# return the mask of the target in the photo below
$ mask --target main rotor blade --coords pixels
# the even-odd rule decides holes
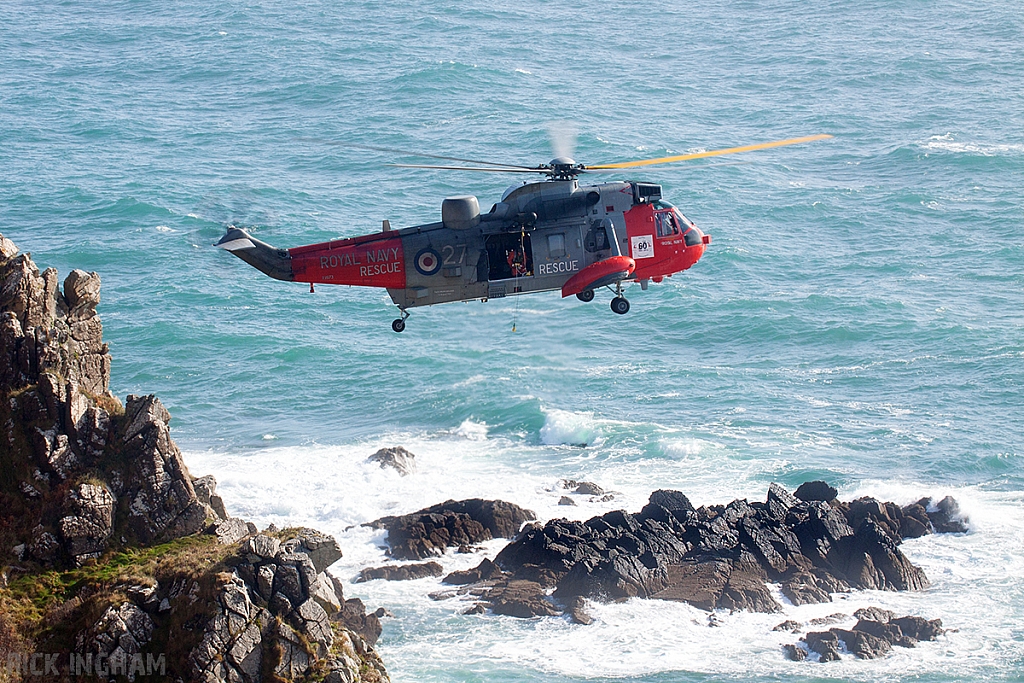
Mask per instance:
[[[444,170],[490,172],[521,173],[547,173],[550,171],[545,167],[536,168],[514,167],[496,167],[492,168],[470,167],[445,166],[437,165],[402,164],[387,164],[387,166],[395,167]]]
[[[397,149],[385,147],[312,138],[298,138],[302,140],[337,146],[396,154],[406,156],[412,156],[442,160],[453,161],[505,168],[517,168],[526,169],[527,167],[516,165],[446,156]]]
[[[586,169],[620,169],[671,163],[689,160],[760,150],[827,139],[834,136],[826,134],[809,136],[737,147],[709,151],[689,154],[651,159],[600,165],[588,165]]]

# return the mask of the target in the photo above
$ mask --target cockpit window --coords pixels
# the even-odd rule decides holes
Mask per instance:
[[[670,209],[674,208],[674,205],[662,199],[657,199],[652,202],[652,205],[655,210],[659,210]]]
[[[680,233],[675,216],[671,211],[660,211],[655,213],[656,232],[659,237],[668,237]]]

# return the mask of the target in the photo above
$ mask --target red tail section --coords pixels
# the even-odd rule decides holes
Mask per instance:
[[[335,284],[405,289],[406,283],[404,252],[401,238],[397,235],[379,234],[288,249],[295,278],[297,282]]]

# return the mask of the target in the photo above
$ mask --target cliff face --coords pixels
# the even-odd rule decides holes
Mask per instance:
[[[43,673],[66,681],[82,675],[123,675],[130,679],[160,672],[160,678],[196,681],[387,680],[386,672],[371,646],[380,632],[379,621],[356,600],[345,601],[341,588],[324,570],[342,556],[336,540],[312,530],[257,531],[254,525],[228,515],[211,476],[192,479],[168,430],[169,413],[155,396],[129,396],[123,405],[109,390],[111,358],[95,308],[100,299],[100,276],[75,269],[60,286],[55,268],[40,272],[30,257],[0,235],[0,508],[0,660],[24,665],[7,668],[14,679],[35,674],[32,653],[59,654]]]

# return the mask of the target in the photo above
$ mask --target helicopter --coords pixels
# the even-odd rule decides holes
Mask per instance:
[[[395,167],[543,175],[547,178],[513,185],[483,214],[474,195],[448,197],[442,201],[440,221],[395,230],[383,219],[381,232],[281,250],[259,240],[240,227],[230,226],[217,245],[274,279],[310,284],[335,284],[386,288],[401,315],[392,322],[393,332],[403,332],[411,308],[451,302],[496,299],[530,293],[560,290],[562,297],[574,296],[589,303],[603,287],[614,293],[609,308],[620,316],[628,312],[631,304],[623,295],[623,283],[638,282],[642,290],[698,263],[712,239],[662,196],[662,185],[626,179],[582,185],[579,176],[741,153],[826,139],[832,135],[822,134],[751,145],[658,158],[589,166],[577,162],[568,155],[559,155],[546,164],[531,167],[427,154],[417,156],[473,165],[390,164]],[[385,152],[403,152],[386,148],[350,145]]]

